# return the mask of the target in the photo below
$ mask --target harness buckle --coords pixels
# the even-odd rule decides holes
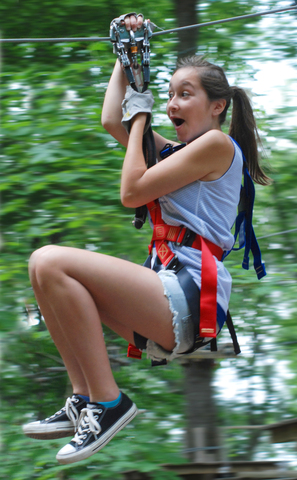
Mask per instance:
[[[177,256],[178,255],[175,255],[165,268],[167,270],[172,270],[176,272],[174,273],[178,273],[183,267],[183,266],[179,260]]]
[[[188,242],[193,235],[193,241],[196,235],[193,231],[186,227],[182,227],[179,233],[177,240],[174,242],[173,242],[175,246],[181,247],[187,245]],[[179,239],[184,231],[185,232],[180,241],[179,240]]]

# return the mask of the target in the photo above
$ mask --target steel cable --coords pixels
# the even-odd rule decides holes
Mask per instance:
[[[221,24],[234,21],[247,19],[272,14],[290,11],[294,10],[297,11],[297,5],[280,9],[276,9],[250,14],[234,17],[196,24],[165,30],[162,30],[157,32],[153,32],[152,36],[158,36],[178,32],[184,30],[192,29]],[[39,43],[43,42],[56,43],[87,42],[93,42],[110,41],[110,37],[99,37],[93,36],[91,37],[82,37],[43,38],[0,38],[0,43]]]

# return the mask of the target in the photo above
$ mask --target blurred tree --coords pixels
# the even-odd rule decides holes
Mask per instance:
[[[177,19],[178,27],[182,27],[199,23],[198,10],[199,12],[199,2],[196,0],[186,0],[185,2],[181,2],[177,0],[175,0],[175,14]],[[182,57],[195,54],[197,46],[199,29],[194,29],[190,31],[186,30],[180,30],[178,33],[178,56]]]

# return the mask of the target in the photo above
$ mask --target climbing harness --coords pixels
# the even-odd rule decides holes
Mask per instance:
[[[216,317],[217,309],[216,305],[217,289],[217,268],[214,256],[220,261],[224,253],[222,249],[213,243],[187,228],[167,225],[162,218],[161,208],[158,200],[148,203],[151,219],[154,225],[153,234],[149,250],[150,256],[154,245],[156,250],[157,255],[163,266],[174,270],[173,264],[176,259],[175,255],[169,247],[168,242],[172,242],[178,246],[187,246],[201,251],[202,255],[201,278],[200,305],[200,337],[216,337]]]
[[[149,256],[145,266],[150,266],[153,247],[155,247],[157,256],[152,268],[158,272],[158,264],[164,268],[172,270],[179,276],[179,272],[184,270],[188,274],[185,278],[186,284],[184,290],[194,322],[195,335],[194,346],[187,354],[205,345],[203,337],[212,337],[211,350],[217,350],[216,339],[216,323],[221,327],[226,321],[233,343],[235,353],[239,355],[240,349],[231,316],[229,311],[225,314],[216,300],[217,271],[214,256],[219,260],[223,261],[232,250],[244,249],[244,255],[242,265],[243,269],[249,269],[249,256],[251,251],[254,259],[254,268],[259,279],[266,275],[265,265],[262,261],[260,248],[256,238],[252,223],[255,188],[247,167],[246,160],[242,152],[243,162],[243,183],[241,187],[240,200],[238,207],[238,214],[235,221],[234,244],[231,250],[223,252],[221,248],[187,228],[180,226],[171,226],[165,223],[162,218],[161,208],[158,200],[148,203],[148,207],[154,228],[151,242],[149,246]],[[201,291],[197,286],[198,294],[194,291],[189,278],[195,283],[185,267],[181,264],[168,245],[169,241],[178,246],[188,246],[202,251],[201,273]],[[137,334],[135,334],[136,346],[129,344],[128,355],[134,358],[141,358],[141,350],[145,348],[146,343],[144,338]],[[186,145],[184,144],[174,147],[168,143],[160,153],[162,160]],[[161,362],[152,362],[153,365],[165,364],[166,360]],[[234,247],[238,238],[239,247]],[[193,297],[196,301],[196,308],[193,304]],[[190,286],[192,289],[192,293],[188,291]]]

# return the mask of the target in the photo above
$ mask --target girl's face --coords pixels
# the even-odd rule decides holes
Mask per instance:
[[[196,67],[185,67],[176,71],[173,76],[169,85],[169,99],[167,105],[167,113],[174,126],[179,141],[189,143],[203,134],[212,129],[220,129],[219,118],[217,108],[217,101],[210,101],[205,90],[202,88]]]

